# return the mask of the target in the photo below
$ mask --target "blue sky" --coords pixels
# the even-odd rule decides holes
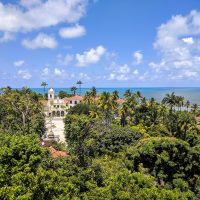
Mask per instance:
[[[84,87],[165,87],[196,86],[200,86],[200,4],[198,0],[168,0],[166,1],[158,0],[45,0],[0,0],[0,87],[8,86],[17,87],[27,86],[32,87],[40,87],[41,82],[45,81],[52,87],[69,87],[75,84],[77,80],[82,80]]]

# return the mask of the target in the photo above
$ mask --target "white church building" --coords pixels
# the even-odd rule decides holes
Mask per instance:
[[[63,117],[67,114],[67,110],[71,107],[72,107],[82,102],[83,98],[84,97],[76,95],[71,97],[66,97],[62,99],[55,95],[55,91],[52,88],[48,90],[48,100],[44,102],[43,101],[44,108],[44,112],[47,117]]]

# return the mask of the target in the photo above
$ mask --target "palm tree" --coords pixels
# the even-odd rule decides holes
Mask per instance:
[[[138,90],[135,94],[137,102],[139,102],[142,98],[141,92],[139,91]]]
[[[184,103],[184,97],[180,96],[177,96],[176,98],[176,102],[178,107],[180,110],[181,112],[181,107],[183,107]]]
[[[124,102],[120,108],[119,110],[120,118],[121,116],[120,122],[121,126],[123,126],[124,127],[127,123],[126,119],[128,115],[128,108],[129,108],[126,102]]]
[[[139,91],[137,91],[136,94],[138,98],[142,98],[141,92]]]
[[[45,97],[45,89],[48,84],[46,82],[42,82],[41,85],[44,89],[43,97],[44,95]]]
[[[0,89],[1,91],[5,93],[8,92],[12,91],[12,88],[9,86],[5,87],[4,87]]]
[[[186,101],[185,105],[187,109],[188,112],[188,108],[190,107],[190,101]]]
[[[78,89],[74,86],[70,88],[71,92],[73,92],[74,95],[76,95],[76,90]]]
[[[170,109],[171,112],[174,106],[175,106],[177,101],[176,96],[173,91],[172,94],[166,94],[166,96],[162,101],[162,103],[169,105]]]
[[[92,87],[90,92],[92,97],[93,97],[93,101],[95,102],[96,94],[97,96],[97,91],[95,87],[94,86]]]
[[[180,137],[183,133],[183,138],[180,138],[184,140],[186,139],[187,131],[196,127],[196,123],[194,117],[191,116],[190,113],[186,113],[184,112],[180,114],[178,118],[178,130],[176,134],[180,135]],[[195,104],[193,105],[196,110],[198,106],[197,105],[197,104]]]
[[[127,98],[131,96],[131,94],[132,94],[130,89],[127,89],[124,94],[124,97]]]
[[[161,103],[159,107],[159,113],[162,120],[163,125],[164,123],[164,122],[167,112],[167,108],[165,104]]]
[[[191,110],[195,117],[196,117],[196,114],[198,110],[198,105],[197,104],[193,104],[191,107]]]
[[[119,92],[116,90],[112,92],[112,98],[115,102],[118,98],[119,100]]]
[[[102,113],[105,120],[106,125],[110,124],[112,116],[112,113],[113,103],[111,99],[111,96],[109,92],[103,92],[100,96],[99,100],[98,101],[98,106],[101,112]]]
[[[157,123],[158,122],[158,118],[159,110],[158,104],[155,100],[154,98],[151,98],[148,103],[148,112],[149,116],[150,116],[148,121],[149,121],[151,125],[153,125]]]
[[[83,83],[80,79],[79,82],[78,80],[76,84],[79,85],[79,90],[81,96],[81,86]]]
[[[86,92],[83,99],[84,103],[88,104],[89,105],[90,105],[92,101],[92,97],[93,97],[91,92],[87,91]]]

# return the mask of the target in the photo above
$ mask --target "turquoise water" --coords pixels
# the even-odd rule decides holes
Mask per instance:
[[[140,91],[144,97],[145,97],[148,99],[152,97],[153,97],[159,102],[164,98],[167,93],[170,93],[175,92],[176,95],[184,96],[185,100],[189,100],[191,103],[195,103],[200,104],[200,88],[97,88],[97,92],[100,93],[104,92],[102,91],[112,92],[116,89],[119,93],[120,97],[123,97],[124,92],[128,89],[129,89],[133,92]],[[72,93],[69,88],[54,88],[56,95],[61,90],[63,90],[71,94]],[[43,93],[43,88],[30,88],[34,91],[39,93]],[[81,91],[81,95],[84,95],[86,91],[87,91],[91,88],[82,88]],[[78,88],[77,93],[78,94],[80,94],[80,90]]]

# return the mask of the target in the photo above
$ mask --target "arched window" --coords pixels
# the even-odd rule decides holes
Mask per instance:
[[[54,110],[52,114],[53,114],[53,118],[54,117],[56,116],[56,112]]]
[[[56,115],[57,113],[57,117],[60,117],[60,111],[57,111]]]
[[[61,116],[64,117],[64,111],[61,111]]]

